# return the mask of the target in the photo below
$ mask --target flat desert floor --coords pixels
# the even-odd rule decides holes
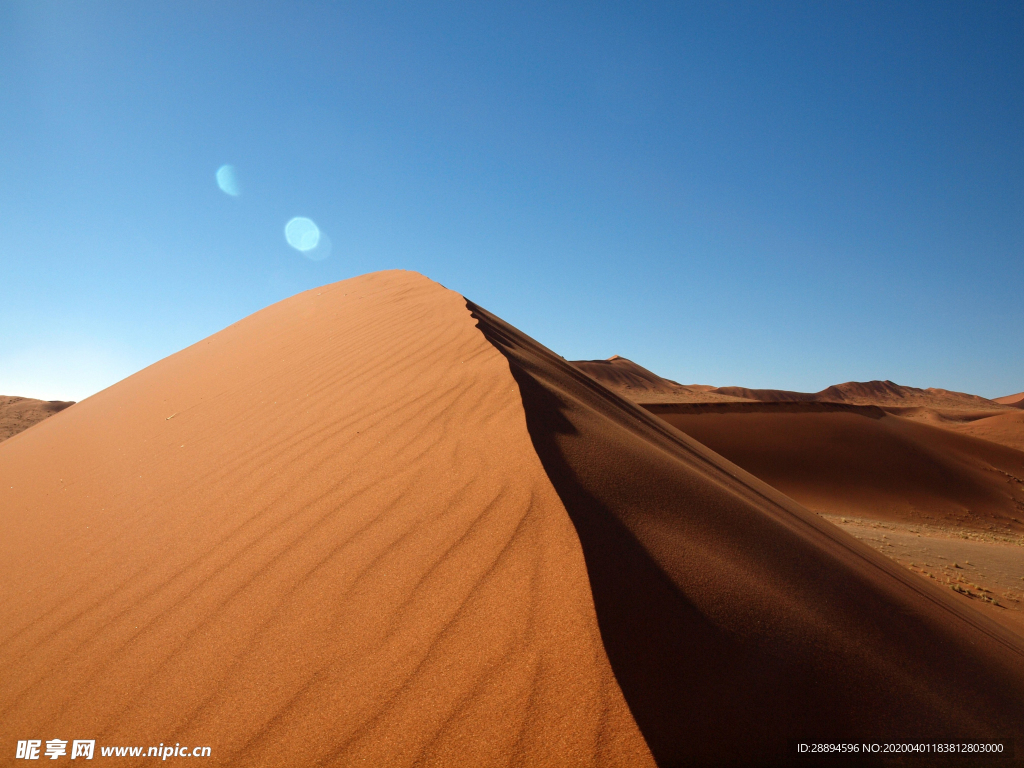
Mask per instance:
[[[1024,636],[1024,537],[1000,536],[958,528],[882,521],[833,515],[821,515],[826,519],[911,571],[949,588],[962,599],[1000,623]]]

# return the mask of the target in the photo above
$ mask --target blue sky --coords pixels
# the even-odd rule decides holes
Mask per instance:
[[[0,393],[78,400],[266,305],[313,286],[380,269],[412,268],[466,295],[570,359],[623,355],[679,381],[814,391],[837,382],[880,378],[996,396],[1024,389],[1024,12],[1020,3],[382,3],[52,3],[0,3]],[[311,218],[330,242],[329,257],[314,261],[287,245],[283,227],[296,215]],[[242,193],[234,198],[218,189],[215,172],[233,164]]]

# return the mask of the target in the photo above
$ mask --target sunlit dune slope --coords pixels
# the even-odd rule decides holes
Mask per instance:
[[[591,360],[571,361],[573,365],[610,388],[615,389],[633,389],[658,393],[689,392],[689,387],[659,376],[628,359],[616,355],[606,360]]]
[[[463,298],[413,272],[375,273],[307,292],[276,304],[76,405],[0,446],[0,746],[13,757],[15,739],[96,739],[99,745],[210,745],[208,764],[267,766],[540,765],[651,765],[651,757],[621,694],[602,645],[581,548],[573,526],[532,447],[517,387],[504,357],[478,331]]]
[[[11,396],[0,396],[0,441],[3,441],[71,406],[74,402],[56,401],[43,401],[30,398]]]
[[[925,423],[892,416],[875,407],[791,403],[658,407],[655,411],[659,417],[806,506],[819,511],[881,519],[950,524],[983,530],[1024,532],[1024,452]]]
[[[659,765],[797,765],[790,739],[897,741],[1010,738],[1024,737],[1024,640],[870,549],[669,425],[621,398],[503,322],[474,306],[483,331],[505,354],[520,387],[532,440],[578,531],[585,555],[605,647],[628,703]]]
[[[1003,397],[995,398],[994,402],[1018,408],[1024,409],[1024,392],[1023,392]]]
[[[703,385],[686,385],[661,377],[645,368],[628,359],[616,355],[606,360],[592,360],[570,361],[572,365],[613,391],[635,402],[729,402],[741,400],[739,398],[713,392],[714,387]]]

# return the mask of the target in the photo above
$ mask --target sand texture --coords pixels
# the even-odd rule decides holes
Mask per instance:
[[[5,440],[52,416],[74,404],[74,402],[56,401],[42,401],[29,398],[13,396],[0,396],[0,442]]]
[[[774,403],[694,406],[667,406],[657,409],[656,415],[814,511],[886,520],[951,525],[977,530],[1024,533],[1024,452],[925,423],[894,416],[877,407],[816,403]]]
[[[274,305],[76,405],[74,409],[0,445],[0,740],[5,750],[17,739],[96,739],[99,745],[211,745],[209,764],[266,766],[543,765],[651,765],[651,757],[616,683],[601,641],[582,551],[575,531],[531,444],[518,391],[506,361],[476,328],[463,298],[412,272],[375,273],[304,293]]]
[[[671,426],[610,391],[543,347],[459,296],[415,273],[385,271],[316,289],[271,306],[0,444],[0,745],[28,738],[95,739],[99,745],[211,745],[206,765],[358,766],[758,766],[794,763],[791,740],[1024,740],[1024,640],[853,538]]]

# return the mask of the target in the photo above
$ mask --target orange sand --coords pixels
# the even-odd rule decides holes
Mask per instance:
[[[1024,392],[998,398],[994,398],[994,402],[1019,408],[1024,408]]]
[[[504,358],[480,335],[461,297],[411,272],[375,273],[304,293],[274,305],[76,405],[73,409],[0,445],[0,741],[5,753],[17,738],[97,739],[99,744],[199,744],[212,746],[211,765],[651,765],[650,754],[624,702],[601,643],[580,543],[531,445],[517,388]]]

